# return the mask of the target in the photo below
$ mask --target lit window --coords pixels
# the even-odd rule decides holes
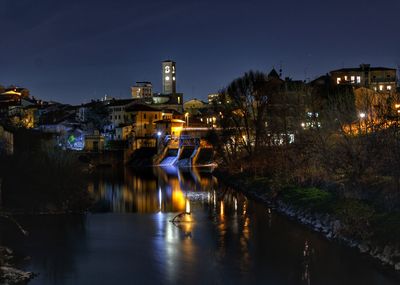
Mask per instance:
[[[176,80],[175,76],[173,76],[172,79],[174,82]]]
[[[348,79],[348,77],[346,76],[344,76],[344,80],[347,81]]]
[[[387,91],[388,89],[390,91],[392,88],[392,86],[388,85],[387,87]]]
[[[337,79],[337,84],[340,84],[341,80],[341,78],[339,76]]]
[[[361,76],[357,76],[357,83],[361,83]]]
[[[384,87],[383,85],[379,85],[379,90],[382,91]]]
[[[168,75],[167,77],[166,75],[165,80],[169,81],[170,77]]]
[[[351,82],[354,83],[355,81],[355,76],[351,76]]]

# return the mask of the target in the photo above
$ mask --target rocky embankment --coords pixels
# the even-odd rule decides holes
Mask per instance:
[[[381,262],[385,265],[393,268],[398,271],[400,271],[400,244],[394,245],[390,245],[388,244],[384,246],[377,245],[369,241],[362,241],[362,242],[345,237],[342,233],[345,226],[340,220],[335,217],[328,214],[313,213],[305,209],[298,208],[288,204],[278,199],[272,202],[267,195],[260,194],[255,191],[247,190],[245,193],[257,200],[262,202],[277,211],[307,226],[317,232],[319,232],[329,239],[338,241],[350,247],[356,248],[363,254],[367,254]]]
[[[12,262],[14,258],[12,250],[6,247],[0,247],[0,285],[10,285],[23,284],[27,284],[29,280],[33,278],[34,274],[31,272],[25,272],[20,270],[13,267]]]

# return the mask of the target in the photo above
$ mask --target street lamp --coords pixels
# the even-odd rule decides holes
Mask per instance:
[[[359,118],[360,118],[359,122],[360,134],[362,132],[362,128],[361,121],[364,120],[365,116],[366,118],[366,114],[364,112],[360,112],[362,113],[359,113]]]
[[[185,113],[186,125],[186,127],[189,127],[189,113],[187,113],[189,112]]]

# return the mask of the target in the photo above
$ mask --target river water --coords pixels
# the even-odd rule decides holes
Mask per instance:
[[[31,234],[26,238],[11,229],[1,233],[1,243],[15,249],[19,255],[29,257],[20,261],[19,267],[40,274],[28,284],[36,285],[61,284],[263,284],[279,285],[300,284],[376,284],[385,285],[400,284],[399,276],[377,264],[368,257],[353,250],[328,241],[323,237],[288,219],[269,211],[266,207],[218,183],[208,169],[179,170],[175,168],[152,168],[137,171],[127,169],[116,171],[108,170],[97,174],[89,184],[88,189],[96,201],[95,211],[84,216],[51,216],[19,217],[18,219]],[[177,218],[171,222],[177,214],[187,211],[191,213]]]

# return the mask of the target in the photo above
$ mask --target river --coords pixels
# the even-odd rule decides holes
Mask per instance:
[[[27,238],[11,229],[1,233],[1,243],[16,250],[19,256],[28,257],[19,261],[19,267],[39,274],[29,284],[35,285],[64,284],[261,284],[279,285],[300,284],[367,284],[389,285],[400,284],[399,275],[378,265],[368,257],[350,249],[329,241],[301,225],[271,211],[263,205],[249,199],[239,193],[221,185],[208,169],[179,170],[175,168],[150,168],[139,171],[127,169],[117,171],[107,170],[97,173],[89,183],[88,189],[96,202],[94,211],[86,215],[17,217],[30,234]],[[186,211],[191,213],[171,222],[176,215]]]

